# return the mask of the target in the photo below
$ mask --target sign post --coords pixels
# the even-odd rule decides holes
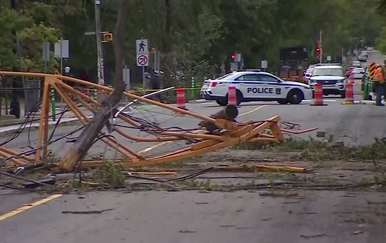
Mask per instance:
[[[263,71],[266,71],[267,67],[268,69],[267,60],[262,60],[261,63],[261,69],[262,67]]]
[[[62,74],[63,70],[63,59],[68,59],[70,55],[69,48],[69,40],[63,40],[63,39],[56,43],[55,44],[54,49],[55,57],[60,58],[60,74]]]
[[[143,88],[146,89],[148,85],[147,86],[148,83],[145,76],[145,66],[146,68],[149,64],[149,55],[148,40],[146,39],[140,39],[136,40],[136,58],[137,66],[142,68]]]
[[[54,47],[54,51],[55,57],[60,58],[60,72],[59,72],[62,76],[63,72],[63,59],[68,59],[70,56],[69,44],[69,40],[65,40],[61,39],[59,42],[55,43]],[[53,96],[53,102],[55,99],[55,91],[53,87],[51,89],[51,93]],[[53,114],[53,120],[54,118],[55,120],[55,114]],[[55,108],[53,108],[53,113],[54,113]],[[61,101],[60,101],[61,103],[63,102]],[[53,104],[54,106],[54,103]]]
[[[126,85],[126,91],[129,91],[130,89],[130,69],[126,68],[128,67],[126,65],[125,68],[123,70],[123,79]]]
[[[242,58],[240,53],[235,53],[235,60],[236,66],[236,70],[240,70],[241,68],[241,64]]]

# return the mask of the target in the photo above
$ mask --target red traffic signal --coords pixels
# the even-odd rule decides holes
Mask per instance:
[[[235,54],[232,54],[231,58],[232,56],[232,59],[235,59]]]
[[[317,47],[316,51],[319,52],[320,52],[320,47]]]

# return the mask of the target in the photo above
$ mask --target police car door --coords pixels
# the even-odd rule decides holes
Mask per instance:
[[[283,91],[282,88],[281,83],[277,78],[268,74],[260,74],[260,77],[261,81],[267,84],[267,90],[268,88],[267,96],[265,97],[270,98],[281,98],[279,97],[283,95]]]
[[[239,81],[238,89],[242,92],[244,98],[266,98],[267,96],[268,95],[264,92],[266,91],[270,91],[266,89],[268,87],[266,83],[261,81],[259,74],[244,74],[236,79],[235,81]]]

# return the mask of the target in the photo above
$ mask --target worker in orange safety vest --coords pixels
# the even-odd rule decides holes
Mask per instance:
[[[382,95],[384,95],[384,85],[385,81],[384,77],[385,77],[384,73],[385,69],[384,66],[380,65],[378,65],[375,73],[375,77],[374,83],[376,94],[376,106],[383,106],[385,105],[381,103],[382,99]],[[384,63],[386,64],[386,59]]]

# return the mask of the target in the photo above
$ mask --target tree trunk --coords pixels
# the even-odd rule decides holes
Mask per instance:
[[[128,4],[128,0],[118,0],[118,13],[116,27],[114,33],[113,45],[115,58],[115,69],[114,80],[116,85],[114,90],[110,96],[105,100],[101,102],[101,106],[89,124],[85,128],[77,140],[60,163],[59,166],[62,170],[69,172],[73,171],[78,163],[78,162],[82,160],[103,128],[106,124],[111,116],[111,109],[117,107],[123,98],[123,93],[125,90],[126,86],[123,80],[123,72],[125,52],[124,38],[125,24],[127,20]]]

